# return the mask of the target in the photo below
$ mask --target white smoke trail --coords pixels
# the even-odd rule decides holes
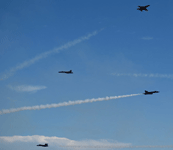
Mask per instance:
[[[73,146],[60,146],[60,147],[75,148],[99,148],[106,149],[104,148],[109,149],[115,148],[113,149],[126,148],[173,148],[173,145],[150,145],[136,146],[131,146],[129,145],[125,146],[127,145],[123,146],[119,145],[121,146],[77,146],[71,145]]]
[[[110,75],[121,76],[127,76],[140,77],[145,77],[158,78],[166,78],[173,79],[173,75],[171,74],[144,74],[138,73],[140,74],[132,73],[134,74],[129,73],[125,74],[127,73],[113,73]]]
[[[115,96],[106,97],[102,98],[100,98],[94,99],[96,98],[83,100],[72,101],[66,102],[55,104],[38,105],[36,106],[28,106],[17,108],[7,109],[3,109],[5,110],[0,111],[0,115],[10,113],[19,112],[17,111],[32,110],[37,110],[49,108],[53,108],[65,106],[74,105],[85,103],[90,103],[100,101],[110,100],[115,99],[128,97],[142,95],[140,94],[133,94],[129,95]]]
[[[87,35],[74,40],[74,41],[69,42],[57,48],[54,48],[54,49],[40,54],[29,60],[25,61],[22,63],[13,68],[10,69],[7,73],[3,74],[0,78],[2,80],[4,80],[8,78],[13,75],[16,71],[20,70],[33,64],[39,60],[45,58],[54,53],[56,53],[60,52],[60,51],[71,47],[83,41],[90,39],[90,37],[94,36],[99,33],[99,32],[103,30],[102,28],[101,30],[97,31],[95,31]]]
[[[44,86],[39,86],[25,85],[13,86],[9,85],[6,87],[8,87],[12,90],[14,90],[18,92],[37,92],[39,90],[45,89],[48,87]]]

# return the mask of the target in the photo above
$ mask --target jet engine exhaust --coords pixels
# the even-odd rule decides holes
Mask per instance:
[[[24,61],[24,62],[19,64],[15,67],[11,68],[10,70],[5,73],[1,75],[0,74],[0,79],[3,80],[7,79],[11,76],[16,72],[17,72],[17,71],[30,66],[30,65],[34,64],[40,60],[49,56],[50,55],[57,53],[61,51],[69,48],[76,45],[77,44],[82,42],[83,41],[90,39],[91,37],[96,35],[104,29],[100,29],[100,30],[97,31],[97,30],[85,36],[83,36],[79,38],[65,44],[59,47],[55,48],[52,50],[45,52],[42,53],[36,56],[29,60]]]
[[[0,115],[6,114],[8,113],[12,113],[20,111],[29,110],[37,110],[49,108],[53,108],[65,106],[74,105],[86,103],[90,103],[100,101],[110,100],[115,99],[129,97],[135,96],[142,95],[142,93],[138,94],[134,94],[126,95],[117,96],[113,96],[107,97],[109,96],[102,98],[96,98],[81,100],[71,101],[55,104],[38,105],[34,106],[26,106],[18,108],[6,109],[5,109],[1,111],[0,110]]]
[[[139,74],[135,73],[131,74],[132,73],[113,73],[110,75],[120,76],[124,76],[139,77],[143,77],[158,78],[166,78],[173,79],[173,74],[145,74],[137,73]]]

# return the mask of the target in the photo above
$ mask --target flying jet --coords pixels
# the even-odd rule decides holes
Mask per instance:
[[[36,146],[48,147],[48,144],[46,142],[45,145],[40,144]]]
[[[145,90],[145,94],[144,92],[143,94],[147,95],[155,93],[159,93],[159,91],[153,91],[149,92]]]
[[[68,71],[59,71],[59,73],[64,73],[69,74],[73,74],[72,70]]]
[[[144,6],[137,6],[140,7],[136,9],[139,10],[142,12],[143,10],[147,11],[149,10],[145,9],[151,5],[148,5]]]

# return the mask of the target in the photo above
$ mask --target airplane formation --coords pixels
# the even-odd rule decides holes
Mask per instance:
[[[151,5],[147,5],[145,6],[137,6],[140,7],[136,9],[139,10],[142,12],[143,10],[148,11],[147,8],[148,7]],[[152,95],[154,93],[159,93],[159,91],[153,91],[149,92],[145,90],[145,93],[142,94],[147,95]],[[72,70],[68,71],[59,71],[59,73],[72,74],[73,74]],[[48,147],[48,145],[46,142],[44,145],[40,144],[36,146],[47,147]]]

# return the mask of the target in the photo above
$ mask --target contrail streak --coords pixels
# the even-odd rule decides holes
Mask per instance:
[[[173,148],[173,145],[151,145],[137,146],[127,146],[129,145],[125,146],[77,146],[71,145],[73,146],[59,146],[61,147],[76,148],[105,148],[109,149],[116,148],[114,149],[123,148]]]
[[[132,73],[113,73],[110,75],[121,76],[127,76],[140,77],[145,77],[158,78],[166,78],[173,79],[173,75],[171,74],[144,74],[138,73],[140,74],[135,73],[131,74]]]
[[[100,101],[110,100],[115,99],[129,97],[141,95],[142,94],[132,94],[130,95],[114,96],[106,97],[102,98],[98,98],[94,99],[96,98],[82,100],[72,101],[66,102],[55,104],[38,105],[36,106],[28,106],[17,108],[7,109],[3,109],[5,110],[0,111],[0,115],[10,113],[19,112],[17,111],[32,110],[37,110],[49,108],[53,108],[65,106],[74,105],[86,103],[90,103]]]
[[[99,33],[99,32],[103,30],[102,28],[101,30],[97,31],[95,31],[85,36],[79,37],[81,38],[76,39],[73,41],[67,43],[57,48],[54,48],[54,49],[40,54],[29,60],[27,60],[20,64],[15,67],[11,68],[7,73],[3,74],[0,78],[2,80],[4,80],[10,77],[11,76],[17,71],[27,67],[33,64],[39,60],[45,58],[54,53],[56,53],[60,52],[60,51],[71,47],[81,42],[89,39],[93,36],[94,36]]]

